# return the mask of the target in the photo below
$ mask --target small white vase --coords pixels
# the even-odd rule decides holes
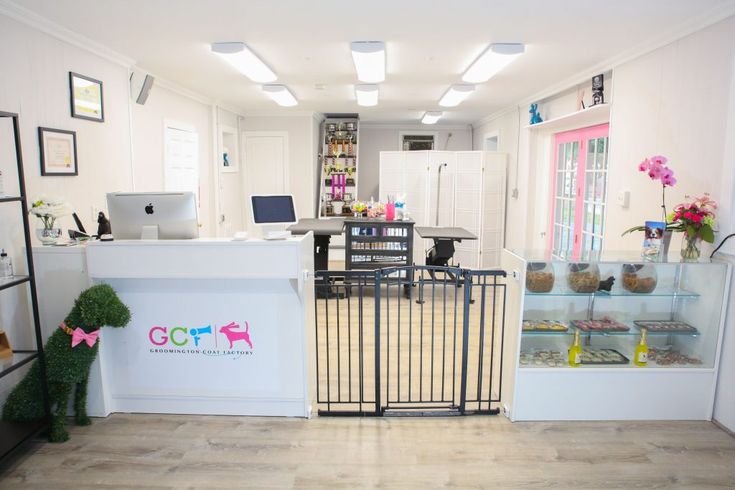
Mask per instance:
[[[62,230],[59,228],[40,228],[36,230],[36,234],[38,238],[44,246],[52,245],[56,243],[62,235]]]

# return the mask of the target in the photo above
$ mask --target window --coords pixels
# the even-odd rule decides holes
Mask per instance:
[[[429,150],[434,150],[434,135],[411,135],[407,134],[402,136],[402,150],[406,151]]]
[[[595,254],[602,250],[607,187],[608,163],[608,124],[561,133],[555,135],[555,158],[552,179],[552,205],[550,225],[551,246],[554,257],[562,259],[588,260]]]

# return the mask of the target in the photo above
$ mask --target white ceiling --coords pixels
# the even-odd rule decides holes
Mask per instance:
[[[589,69],[605,61],[656,42],[703,19],[712,18],[733,6],[733,0],[618,0],[603,2],[584,0],[456,0],[452,1],[398,0],[335,1],[329,0],[15,0],[15,3],[135,60],[139,67],[224,104],[240,108],[246,114],[285,114],[298,111],[335,112],[359,112],[364,121],[417,122],[425,110],[445,110],[444,123],[472,122]],[[460,82],[461,73],[490,42],[524,42],[527,48],[526,54],[488,82],[479,86],[477,91],[458,108],[443,109],[436,103],[450,84]],[[278,82],[288,85],[300,102],[295,108],[280,108],[262,94],[258,87],[208,51],[213,41],[245,41],[279,76]],[[352,87],[357,82],[348,44],[356,40],[383,40],[387,46],[387,78],[380,88],[379,106],[365,109],[356,105]],[[316,90],[315,84],[324,84],[324,90]]]

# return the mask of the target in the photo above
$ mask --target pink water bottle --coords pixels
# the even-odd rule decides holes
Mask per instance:
[[[387,221],[391,221],[395,220],[395,203],[393,202],[388,202],[385,206],[385,220]]]

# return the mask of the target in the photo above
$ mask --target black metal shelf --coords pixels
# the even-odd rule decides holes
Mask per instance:
[[[12,358],[10,360],[4,359],[0,360],[0,378],[1,378],[11,373],[26,364],[32,361],[38,357],[38,351],[32,350],[14,350]]]
[[[35,350],[15,350],[10,361],[0,362],[0,378],[4,378],[8,374],[32,362],[37,362],[40,373],[40,384],[45,416],[40,420],[24,422],[16,422],[0,421],[0,460],[18,448],[25,442],[41,433],[48,428],[51,420],[50,400],[46,378],[46,364],[44,354],[37,292],[35,284],[30,225],[28,219],[28,204],[26,198],[26,190],[20,133],[20,127],[18,114],[0,111],[0,119],[11,119],[13,128],[13,142],[7,145],[14,144],[17,168],[17,174],[20,196],[4,197],[0,198],[0,202],[19,202],[23,231],[25,250],[25,256],[28,275],[0,279],[0,290],[6,289],[24,283],[29,285],[33,332],[35,337]]]
[[[352,248],[351,252],[353,256],[358,256],[362,255],[369,256],[375,255],[390,256],[404,256],[408,254],[408,250],[394,250],[384,249],[386,250],[378,249],[358,249]]]
[[[6,289],[10,288],[23,283],[31,281],[31,276],[15,275],[14,276],[8,277],[0,278],[0,291]]]
[[[352,235],[351,240],[355,242],[399,242],[404,243],[410,240],[409,238],[404,236],[381,236],[359,235]]]
[[[22,202],[24,197],[20,196],[13,196],[11,197],[0,197],[0,203],[5,202]]]
[[[30,439],[38,435],[49,427],[49,423],[46,419],[42,420],[23,422],[12,422],[0,421],[0,433],[3,437],[0,437],[0,460]]]

